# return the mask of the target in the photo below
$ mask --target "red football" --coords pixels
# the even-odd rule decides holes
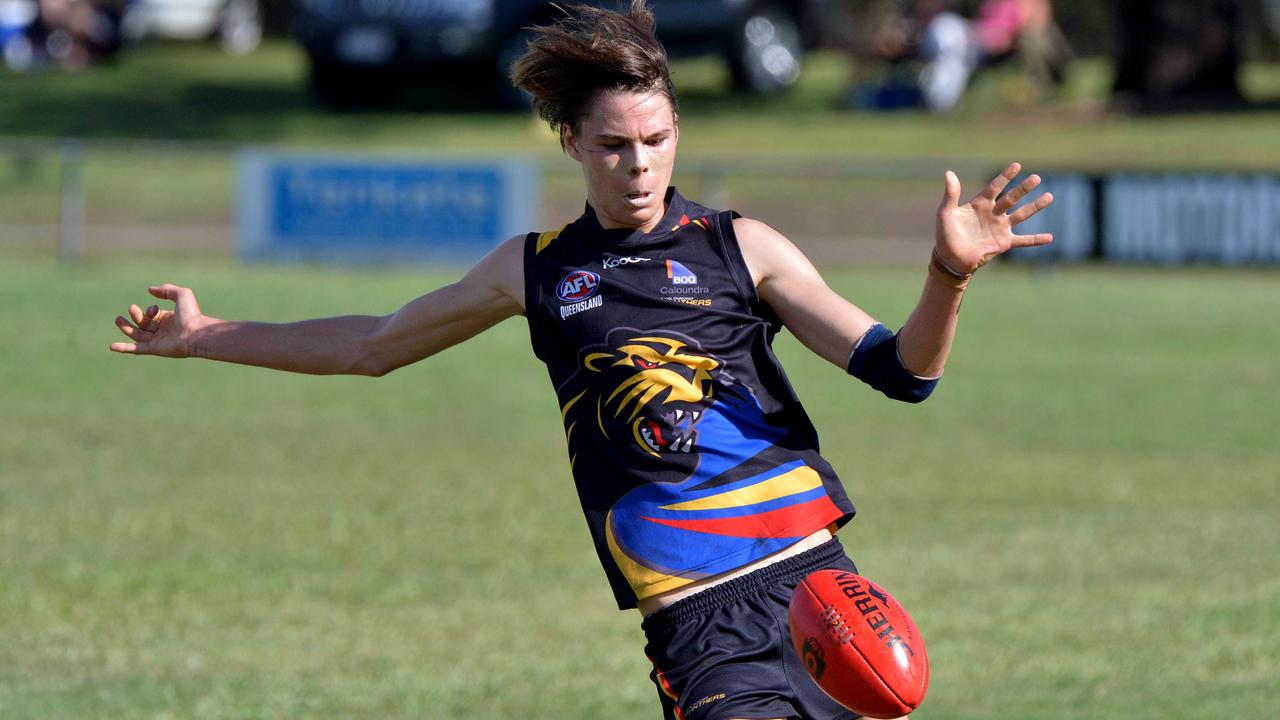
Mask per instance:
[[[871,718],[893,718],[910,713],[921,704],[927,690],[929,671],[924,643],[914,623],[904,608],[878,585],[857,574],[838,570],[820,570],[809,575],[797,585],[789,605],[789,624],[794,646],[816,683],[832,698],[849,709]]]

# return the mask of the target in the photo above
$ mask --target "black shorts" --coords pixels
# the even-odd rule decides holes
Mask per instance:
[[[642,626],[647,638],[646,652],[654,667],[651,677],[657,687],[666,720],[725,720],[731,718],[803,718],[807,720],[847,719],[860,717],[831,700],[811,679],[791,642],[786,611],[794,588],[808,573],[827,568],[858,571],[835,538],[825,544],[680,600],[644,619]]]

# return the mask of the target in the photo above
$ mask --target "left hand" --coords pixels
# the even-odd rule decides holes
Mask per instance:
[[[1052,234],[1045,233],[1027,236],[1015,235],[1012,228],[1032,217],[1052,203],[1053,195],[1046,193],[1014,212],[1010,212],[1015,205],[1041,183],[1040,177],[1033,174],[1005,195],[999,195],[1021,170],[1020,163],[1013,163],[991,182],[984,191],[963,205],[958,205],[962,187],[956,174],[947,170],[944,198],[938,210],[936,230],[936,250],[941,260],[952,270],[963,273],[972,273],[995,257],[1012,248],[1044,245],[1052,242]]]

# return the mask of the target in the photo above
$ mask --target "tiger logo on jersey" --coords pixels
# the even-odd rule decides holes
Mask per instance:
[[[827,495],[819,474],[784,446],[788,429],[771,424],[753,393],[726,370],[722,361],[680,333],[619,328],[611,332],[606,345],[582,351],[579,371],[559,388],[572,468],[584,451],[598,463],[602,452],[630,465],[646,462],[655,469],[654,481],[632,489],[614,503],[605,525],[611,555],[639,597],[646,597],[727,570],[776,551],[834,521],[841,513]]]
[[[587,378],[592,387],[604,387],[595,397],[594,412],[597,429],[608,439],[620,436],[631,438],[637,448],[655,457],[665,453],[690,453],[696,439],[696,426],[706,400],[716,394],[713,374],[722,366],[718,360],[697,350],[684,341],[666,336],[630,333],[615,347],[585,354],[581,368],[589,374],[603,376]],[[566,411],[578,402],[589,392],[585,390],[562,408]]]

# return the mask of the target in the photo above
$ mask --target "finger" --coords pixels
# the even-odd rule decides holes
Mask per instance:
[[[1021,164],[1016,162],[1009,165],[1001,174],[994,178],[981,195],[981,196],[994,201],[1004,189],[1017,175],[1021,170]]]
[[[150,306],[145,310],[138,309],[138,306],[134,305],[130,307],[130,315],[136,325],[143,330],[149,330],[153,329],[155,320],[159,312],[159,306],[155,305]]]
[[[154,330],[160,314],[160,309],[158,305],[152,305],[144,311],[144,322],[138,326],[145,330]]]
[[[1050,232],[1026,236],[1021,236],[1015,235],[1010,246],[1016,248],[1027,247],[1032,247],[1050,244],[1053,240],[1053,236]]]
[[[151,343],[144,341],[139,341],[133,343],[119,342],[111,343],[109,349],[114,352],[138,355],[148,355],[152,354],[151,347]]]
[[[127,334],[131,330],[136,330],[135,326],[129,322],[129,320],[122,316],[117,316],[114,322],[119,329]]]
[[[1023,222],[1032,217],[1042,210],[1050,206],[1055,199],[1051,193],[1046,192],[1032,202],[1025,205],[1009,215],[1011,226],[1015,226]]]
[[[960,198],[961,188],[960,181],[954,172],[947,170],[944,175],[944,194],[942,204],[943,208],[953,208],[957,207]]]
[[[150,338],[154,334],[147,331],[137,328],[122,316],[117,316],[115,323],[122,333],[128,337],[135,340],[145,340]]]
[[[996,213],[1005,213],[1011,210],[1013,207],[1033,190],[1041,184],[1041,177],[1033,174],[1023,182],[1013,189],[1001,196],[994,207]]]

